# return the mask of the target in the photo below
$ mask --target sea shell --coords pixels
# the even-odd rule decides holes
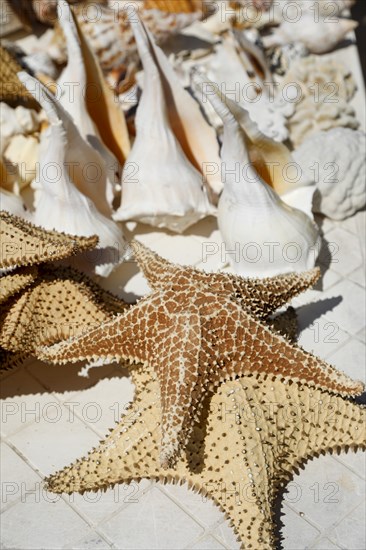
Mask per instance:
[[[171,101],[160,70],[159,60],[155,57],[151,38],[142,22],[131,20],[131,25],[134,31],[144,69],[144,87],[141,100],[137,110],[136,121],[137,135],[123,173],[122,184],[122,200],[120,208],[113,217],[118,220],[135,220],[160,227],[166,227],[175,232],[182,232],[200,219],[214,212],[214,208],[210,205],[201,174],[189,161],[171,127],[167,105]]]
[[[73,16],[68,4],[65,0],[59,0],[58,7],[59,19],[66,37],[68,52],[68,63],[57,83],[58,89],[61,93],[60,102],[71,116],[84,139],[90,143],[100,154],[107,165],[109,182],[114,182],[119,172],[118,162],[122,165],[130,149],[128,133],[123,112],[105,82],[97,62],[86,42]]]
[[[267,56],[271,70],[275,73],[281,76],[285,75],[290,68],[293,63],[297,63],[300,59],[308,56],[309,52],[305,46],[300,42],[293,42],[282,46],[278,46],[267,51]]]
[[[357,211],[365,207],[366,203],[366,164],[365,160],[366,140],[365,132],[357,131],[346,128],[334,128],[326,132],[320,132],[306,139],[294,153],[294,158],[308,177],[315,179],[317,188],[314,195],[313,210],[335,220],[342,220],[351,216]]]
[[[21,217],[30,221],[32,221],[32,214],[28,211],[26,209],[21,197],[18,196],[0,187],[0,202],[1,210],[8,212],[13,215]]]
[[[26,135],[27,134],[32,134],[39,131],[41,122],[39,115],[36,111],[19,106],[13,108],[3,102],[0,102],[0,152],[3,152],[13,136],[20,134]]]
[[[298,19],[284,20],[279,27],[276,27],[272,34],[263,37],[263,43],[266,48],[278,46],[297,41],[303,43],[308,50],[312,53],[321,54],[332,51],[346,36],[350,32],[355,29],[358,25],[356,21],[345,19],[340,19],[336,22],[328,18],[320,18],[315,21],[314,14],[304,11]]]
[[[91,199],[81,192],[74,183],[74,179],[78,179],[78,184],[81,188],[81,179],[84,175],[83,188],[92,193],[90,182],[80,163],[76,168],[69,162],[71,150],[80,160],[92,150],[87,143],[84,144],[72,121],[49,91],[41,84],[24,72],[19,75],[25,85],[37,98],[47,113],[50,125],[41,135],[41,144],[39,170],[34,186],[36,191],[35,202],[34,223],[46,229],[53,229],[71,234],[83,236],[98,235],[99,239],[98,248],[93,256],[89,254],[85,263],[80,267],[89,272],[94,270],[97,275],[108,276],[116,265],[124,259],[126,243],[121,228],[101,212]],[[97,201],[101,203],[101,196]]]
[[[306,11],[310,13],[315,20],[320,16],[330,20],[342,14],[345,10],[349,10],[354,5],[356,0],[296,0],[296,4],[293,0],[282,0],[282,13],[285,14],[287,19],[292,20],[297,18],[299,13]]]
[[[288,121],[291,140],[296,148],[311,134],[336,127],[349,127],[356,130],[359,124],[354,111],[349,102],[356,90],[356,85],[351,72],[342,64],[332,59],[326,59],[315,56],[300,59],[292,65],[282,82],[280,92],[283,98],[294,103],[295,111]]]
[[[222,93],[233,99],[248,110],[252,118],[264,134],[278,141],[285,141],[289,135],[287,126],[288,118],[294,111],[294,104],[284,101],[281,95],[274,93],[276,89],[273,85],[273,81],[268,66],[260,49],[248,40],[243,33],[229,33],[222,37],[222,43],[215,45],[215,53],[197,64],[198,69],[205,68],[208,78],[221,88]],[[206,97],[196,94],[203,107],[207,112],[209,118],[220,133],[222,126],[222,122],[219,116],[212,116],[212,108]],[[252,59],[256,59],[255,64]]]
[[[221,154],[224,189],[219,201],[218,212],[218,223],[225,245],[225,252],[231,260],[235,270],[242,276],[265,276],[294,271],[301,271],[313,267],[319,250],[320,242],[319,231],[309,216],[299,209],[288,206],[274,189],[269,186],[261,175],[267,166],[251,159],[250,150],[254,143],[251,139],[256,126],[252,121],[248,126],[249,116],[240,106],[219,93],[208,96],[218,113],[223,118],[224,126],[224,139]],[[278,181],[281,169],[273,177],[274,182]],[[265,139],[263,145],[269,145],[269,140]],[[279,144],[273,143],[274,149],[279,148]],[[244,130],[245,126],[249,129],[249,133]],[[286,190],[286,185],[281,186]],[[203,83],[203,77],[199,77]]]
[[[139,58],[133,33],[128,20],[128,13],[139,13],[144,22],[152,32],[158,44],[162,44],[173,35],[192,23],[203,17],[204,2],[195,3],[200,9],[178,13],[174,11],[161,11],[157,9],[145,9],[145,2],[123,1],[113,0],[108,3],[110,7],[92,3],[86,10],[83,4],[77,4],[74,10],[79,26],[86,37],[91,48],[97,57],[104,73],[118,92],[122,92],[133,84],[134,76],[139,64]],[[52,46],[52,56],[60,62],[66,59],[63,35],[57,29]],[[184,5],[179,2],[174,2],[177,8]],[[156,2],[149,2],[150,7]]]

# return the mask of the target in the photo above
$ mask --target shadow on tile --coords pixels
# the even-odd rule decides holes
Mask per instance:
[[[0,398],[4,399],[18,396],[54,392],[61,394],[68,392],[78,392],[93,386],[103,379],[121,378],[129,375],[128,370],[122,367],[118,367],[114,364],[105,365],[91,369],[88,377],[78,375],[85,363],[79,363],[71,365],[50,365],[36,361],[27,367],[21,366],[15,371],[2,379],[0,385]]]
[[[343,297],[340,296],[328,298],[307,304],[296,308],[297,316],[298,314],[299,328],[300,332],[311,326],[318,318],[330,311],[331,311],[343,301]]]

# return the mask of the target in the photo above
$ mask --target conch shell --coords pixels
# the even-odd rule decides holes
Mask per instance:
[[[173,231],[181,232],[199,220],[215,211],[208,198],[202,175],[186,155],[179,138],[184,139],[183,144],[187,145],[190,135],[184,133],[183,122],[179,115],[179,105],[186,100],[186,91],[179,89],[180,101],[175,102],[174,91],[171,87],[171,75],[166,72],[167,61],[163,54],[153,43],[151,36],[136,15],[130,18],[130,23],[134,30],[136,39],[144,69],[144,87],[136,118],[137,135],[130,155],[124,169],[122,180],[122,198],[121,205],[113,218],[117,220],[133,219],[160,227],[166,227]],[[191,117],[185,119],[186,123],[192,121],[191,133],[203,125],[195,124]],[[175,116],[173,123],[169,116],[169,107]],[[192,98],[196,113],[198,108]],[[197,138],[205,139],[198,134]],[[203,150],[196,149],[198,154]]]
[[[274,187],[279,184],[282,191],[288,191],[289,187],[288,182],[283,181],[282,171],[284,164],[279,161],[286,158],[284,146],[262,136],[244,109],[218,92],[208,97],[224,123],[224,138],[221,153],[224,189],[219,201],[218,212],[218,221],[228,254],[232,261],[234,268],[241,276],[267,276],[294,271],[303,271],[314,266],[320,245],[319,232],[314,222],[304,212],[285,203],[276,191],[266,182],[271,180]],[[277,159],[277,170],[269,174],[268,169],[268,159],[272,156]],[[204,83],[204,78],[198,74],[194,77]],[[282,158],[276,154],[282,147]],[[261,150],[259,143],[264,139]],[[305,188],[299,188],[302,195]]]
[[[128,132],[123,112],[112,93],[107,86],[98,64],[75,20],[68,4],[65,0],[59,0],[58,7],[59,20],[65,34],[68,53],[68,63],[57,83],[61,93],[60,102],[72,117],[82,136],[97,149],[104,159],[111,172],[110,179],[118,170],[117,159],[119,164],[123,164],[130,150]]]
[[[339,19],[336,23],[330,18],[320,18],[314,23],[314,14],[305,11],[298,20],[282,21],[281,25],[275,29],[271,35],[263,37],[263,43],[266,48],[279,46],[296,41],[304,44],[311,53],[320,54],[326,53],[331,51],[344,39],[347,34],[355,29],[358,25],[357,21],[345,19]]]
[[[99,245],[92,263],[91,255],[88,253],[89,265],[82,265],[83,269],[89,271],[95,268],[95,273],[102,276],[108,276],[117,263],[123,260],[125,252],[126,244],[121,228],[109,218],[102,214],[92,200],[77,188],[87,191],[87,179],[82,163],[78,165],[79,170],[73,170],[74,166],[70,161],[70,154],[76,154],[71,158],[88,159],[91,152],[95,153],[88,144],[84,142],[70,118],[52,95],[40,82],[23,72],[19,76],[30,92],[34,94],[48,115],[50,126],[41,134],[41,145],[39,169],[38,177],[34,185],[36,191],[35,202],[34,223],[46,229],[51,229],[81,236],[99,235]],[[104,210],[109,208],[106,198],[104,204]],[[98,202],[103,204],[99,195]],[[89,188],[89,194],[94,192]],[[78,188],[74,183],[76,179]],[[97,188],[94,193],[98,192]]]

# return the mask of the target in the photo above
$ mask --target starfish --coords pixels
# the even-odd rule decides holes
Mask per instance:
[[[163,434],[160,388],[154,374],[145,369],[133,372],[137,395],[133,404],[107,438],[83,458],[46,479],[47,489],[55,493],[66,493],[104,490],[119,483],[128,483],[145,478],[171,483],[186,483],[201,494],[212,499],[226,514],[244,549],[265,550],[275,548],[274,503],[294,474],[308,460],[325,453],[362,449],[366,447],[364,424],[365,409],[351,401],[322,390],[295,383],[285,384],[275,377],[260,375],[248,375],[236,380],[223,383],[211,397],[207,395],[204,401],[202,417],[205,422],[195,423],[184,456],[179,457],[174,469],[162,469],[159,463],[159,442]]]
[[[163,467],[173,466],[178,454],[188,442],[192,432],[192,421],[200,416],[205,392],[227,380],[248,373],[263,373],[287,380],[302,382],[345,395],[360,394],[363,388],[363,384],[354,381],[324,362],[292,344],[262,321],[272,310],[271,301],[283,306],[284,294],[287,300],[301,288],[307,288],[316,277],[314,273],[268,279],[263,283],[238,277],[204,274],[190,268],[174,266],[174,273],[169,272],[169,267],[155,255],[151,264],[151,253],[133,243],[135,254],[154,291],[121,315],[78,337],[38,350],[38,356],[43,360],[60,363],[102,359],[109,361],[124,360],[152,367],[159,380],[162,408],[162,435],[160,459]]]
[[[58,232],[45,230],[19,217],[12,215],[4,211],[0,211],[0,237],[1,241],[0,254],[0,268],[8,268],[39,264],[46,261],[57,261],[85,250],[92,249],[97,245],[99,239],[95,236],[85,237],[73,236]]]
[[[0,280],[0,305],[11,297],[30,285],[38,276],[38,270],[34,267],[28,267],[24,268],[21,268],[1,277]]]
[[[14,293],[14,286],[4,305],[4,309],[0,317],[0,346],[10,354],[35,355],[38,346],[47,345],[68,338],[72,335],[77,335],[97,326],[102,322],[112,319],[116,313],[122,313],[128,306],[123,301],[102,289],[85,275],[71,268],[54,267],[51,265],[45,264],[37,268],[32,268],[32,279],[26,281],[27,269],[19,269],[0,279],[1,282],[5,281],[4,290],[5,294],[13,279],[24,281],[21,291]],[[8,356],[6,360],[10,360],[12,356]]]

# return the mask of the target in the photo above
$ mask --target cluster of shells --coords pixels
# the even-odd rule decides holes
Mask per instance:
[[[208,216],[216,217],[223,241],[232,253],[232,266],[241,275],[264,276],[313,267],[320,245],[320,232],[312,216],[314,211],[337,220],[347,218],[365,206],[365,135],[350,104],[357,88],[352,73],[331,54],[352,39],[355,22],[348,18],[352,0],[327,2],[338,23],[334,26],[323,2],[315,0],[274,3],[270,0],[211,1],[199,0],[99,0],[95,2],[71,0],[8,0],[3,5],[0,98],[1,209],[24,218],[43,228],[81,236],[99,235],[99,257],[83,269],[106,278],[126,257],[126,222],[133,221],[182,234]],[[280,243],[271,262],[250,262],[235,253],[236,244],[254,243],[263,248],[269,240]],[[286,262],[281,251],[288,242],[296,242],[302,253],[298,263]],[[337,162],[337,177],[330,181],[327,167]],[[315,161],[320,167],[316,174],[312,168]]]

